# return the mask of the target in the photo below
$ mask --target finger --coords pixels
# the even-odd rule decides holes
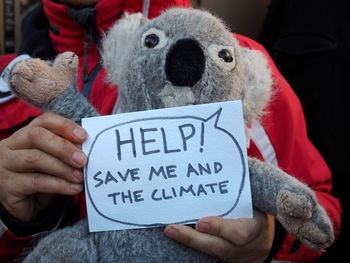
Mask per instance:
[[[247,244],[257,237],[262,227],[261,222],[261,215],[257,213],[253,218],[249,219],[244,218],[242,219],[226,219],[219,217],[207,217],[202,219],[198,221],[196,225],[196,229],[201,232],[210,234],[221,238],[237,246],[242,246]]]
[[[84,129],[77,124],[71,120],[63,117],[59,115],[51,113],[45,113],[39,117],[34,120],[30,125],[36,126],[40,126],[44,128],[48,129],[55,133],[75,143],[82,143],[86,139],[87,135]]]
[[[217,257],[221,257],[224,255],[228,255],[234,252],[235,248],[231,244],[225,240],[221,238],[204,233],[199,232],[192,228],[188,226],[182,225],[170,225],[165,228],[164,234],[168,237],[177,241],[185,245],[200,251],[207,254]]]
[[[33,127],[26,131],[23,131],[10,141],[9,148],[13,150],[22,149],[38,149],[61,160],[67,164],[77,168],[81,168],[86,162],[86,157],[84,153],[70,141],[63,138],[53,133],[48,130],[41,127]]]
[[[22,196],[23,195],[29,195],[39,193],[51,194],[72,195],[82,192],[83,186],[84,185],[80,184],[70,183],[65,180],[61,178],[39,173],[21,173],[23,174],[18,174],[11,187],[10,191]]]
[[[81,169],[77,169],[73,168],[56,158],[46,153],[36,149],[28,149],[24,150],[20,150],[12,151],[9,155],[10,160],[16,160],[14,163],[14,161],[7,163],[5,168],[13,172],[39,172],[62,178],[73,183],[83,183],[83,174]]]
[[[28,128],[36,127],[40,127],[49,130],[53,133],[57,135],[66,139],[74,144],[80,144],[87,138],[87,134],[85,130],[71,120],[65,118],[56,114],[50,113],[45,113],[38,117],[31,122],[28,126]],[[14,144],[13,147],[17,148],[21,146],[17,146]],[[23,133],[24,128],[20,131]]]

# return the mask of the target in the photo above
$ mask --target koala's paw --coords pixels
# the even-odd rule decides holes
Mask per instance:
[[[74,83],[78,64],[78,59],[76,55],[71,52],[66,52],[57,56],[57,57],[52,66],[47,63],[47,62],[40,59],[29,59],[18,63],[12,71],[10,81],[12,90],[20,97],[32,104],[40,108],[44,108],[48,104],[68,87]]]
[[[276,202],[277,208],[277,218],[279,221],[288,232],[294,235],[301,241],[312,249],[321,250],[325,249],[332,244],[334,240],[334,236],[332,224],[328,216],[322,207],[318,203],[312,192],[295,193],[288,190],[283,190],[278,194]]]

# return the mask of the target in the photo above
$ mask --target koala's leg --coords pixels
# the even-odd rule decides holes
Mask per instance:
[[[79,263],[98,263],[97,250],[92,237],[88,231],[87,220],[84,220],[73,226],[65,228],[52,233],[41,240],[32,252],[24,259],[24,263],[53,263],[51,262],[62,263],[70,262]]]
[[[311,248],[316,249],[324,249],[330,246],[334,239],[333,229],[332,224],[328,216],[324,210],[319,204],[313,191],[306,185],[276,167],[249,157],[248,161],[249,165],[251,186],[252,192],[253,204],[260,210],[275,216],[287,231],[294,235]]]
[[[205,254],[180,244],[164,236],[163,232],[163,228],[148,228],[146,229],[128,230],[93,233],[94,237],[94,242],[98,248],[99,258],[100,262],[118,262],[149,263],[162,263],[166,262],[179,263],[187,262],[196,263],[211,263],[218,262],[218,259]]]
[[[86,219],[73,226],[59,230],[42,239],[34,250],[25,258],[24,263],[50,263],[54,262],[61,263],[72,262],[77,263],[118,262],[122,263],[126,262],[139,263],[162,263],[166,262],[179,263],[187,262],[196,263],[213,263],[218,262],[218,259],[183,245],[164,236],[163,232],[163,228],[158,228],[99,232],[89,233]]]

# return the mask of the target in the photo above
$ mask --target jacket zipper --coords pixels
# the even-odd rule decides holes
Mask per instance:
[[[88,71],[88,54],[90,46],[90,44],[94,41],[93,30],[94,25],[95,27],[94,16],[94,11],[90,11],[86,22],[85,29],[85,33],[83,45],[84,50],[83,67],[83,74],[82,79],[83,81],[82,94],[88,99],[90,95],[92,88],[94,82],[101,68],[102,67],[100,62],[98,62],[90,73],[90,75]]]
[[[102,67],[100,62],[98,62],[95,66],[93,70],[91,72],[86,78],[86,82],[85,80],[83,85],[82,92],[83,96],[88,99],[90,95],[92,88],[94,82],[98,74]]]

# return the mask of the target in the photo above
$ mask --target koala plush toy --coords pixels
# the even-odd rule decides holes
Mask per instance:
[[[119,86],[119,96],[114,113],[128,112],[233,100],[242,100],[244,119],[247,126],[254,120],[260,118],[271,97],[272,77],[265,57],[260,52],[240,47],[234,37],[220,20],[207,12],[191,9],[170,9],[151,21],[145,18],[141,14],[127,15],[113,26],[104,39],[102,54],[109,81]],[[163,236],[163,227],[130,230],[89,233],[86,219],[74,225],[54,232],[42,239],[24,262],[202,262],[216,262],[217,259],[177,243]],[[307,186],[278,168],[253,158],[248,158],[253,204],[256,209],[271,214],[282,224],[285,229],[311,248],[322,250],[331,245],[334,238],[332,224],[325,211],[319,204],[313,191]],[[12,72],[11,83],[14,92],[20,97],[45,111],[54,112],[78,122],[84,117],[99,115],[77,90],[75,86],[78,58],[72,53],[68,52],[59,55],[52,64],[38,59],[30,59],[16,65]]]

